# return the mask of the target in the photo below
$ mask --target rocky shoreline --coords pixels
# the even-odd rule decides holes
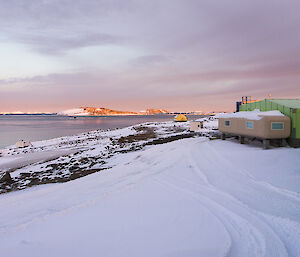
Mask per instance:
[[[0,181],[0,194],[23,189],[33,186],[44,184],[67,182],[93,173],[98,172],[112,168],[111,159],[118,154],[124,154],[129,152],[142,150],[148,146],[167,143],[185,138],[200,136],[206,136],[212,139],[219,137],[218,132],[204,128],[204,132],[194,133],[189,131],[189,123],[160,122],[162,123],[148,123],[132,126],[127,128],[108,131],[93,131],[70,137],[61,138],[34,143],[32,147],[22,149],[10,148],[2,152],[2,156],[20,157],[25,154],[43,153],[49,151],[62,151],[62,155],[53,159],[43,160],[19,167],[3,171]],[[62,150],[70,151],[72,152],[64,155]]]

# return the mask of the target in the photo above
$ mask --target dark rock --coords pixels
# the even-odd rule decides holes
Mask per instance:
[[[25,172],[21,172],[20,175],[20,177],[25,178],[26,177],[30,177],[31,175],[31,173]]]
[[[40,179],[38,178],[32,178],[29,184],[27,185],[30,186],[36,185],[40,184]]]
[[[9,173],[10,172],[6,172],[2,174],[0,174],[0,183],[6,182],[7,183],[12,183],[13,181]]]

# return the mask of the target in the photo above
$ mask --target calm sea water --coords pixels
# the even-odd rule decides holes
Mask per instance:
[[[21,139],[32,141],[44,140],[63,136],[67,136],[99,129],[104,129],[102,130],[120,128],[146,122],[169,121],[173,121],[173,115],[159,115],[137,116],[119,116],[97,117],[78,117],[75,119],[71,117],[39,115],[30,115],[26,116],[20,115],[15,115],[11,116],[5,115],[0,115],[0,148],[14,144]],[[201,117],[201,116],[192,115],[187,118],[192,119]]]

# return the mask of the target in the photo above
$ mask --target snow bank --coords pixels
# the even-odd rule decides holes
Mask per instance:
[[[77,108],[75,109],[70,109],[62,111],[57,113],[57,115],[70,116],[86,116],[91,115],[82,108]]]
[[[127,257],[137,256],[186,257],[196,256],[215,257],[250,257],[299,256],[300,248],[300,190],[299,157],[300,149],[284,148],[266,151],[226,141],[191,138],[170,143],[148,147],[143,151],[139,151],[116,155],[109,164],[114,167],[67,183],[41,186],[0,196],[0,248],[1,256],[10,257],[24,256],[37,257],[67,256],[78,257],[84,256]]]
[[[243,118],[251,120],[260,120],[262,117],[267,116],[284,116],[281,112],[277,110],[271,111],[261,112],[261,111],[257,109],[253,111],[244,111],[233,113],[222,113],[215,116],[218,118]]]

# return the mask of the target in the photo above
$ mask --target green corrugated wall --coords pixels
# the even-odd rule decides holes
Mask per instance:
[[[261,101],[252,103],[245,104],[240,106],[240,111],[252,111],[256,109],[258,109],[261,111],[265,111],[278,110],[285,115],[291,118],[291,137],[295,138],[300,139],[300,108],[293,108],[283,105],[285,104],[276,103],[271,100],[267,99]]]

